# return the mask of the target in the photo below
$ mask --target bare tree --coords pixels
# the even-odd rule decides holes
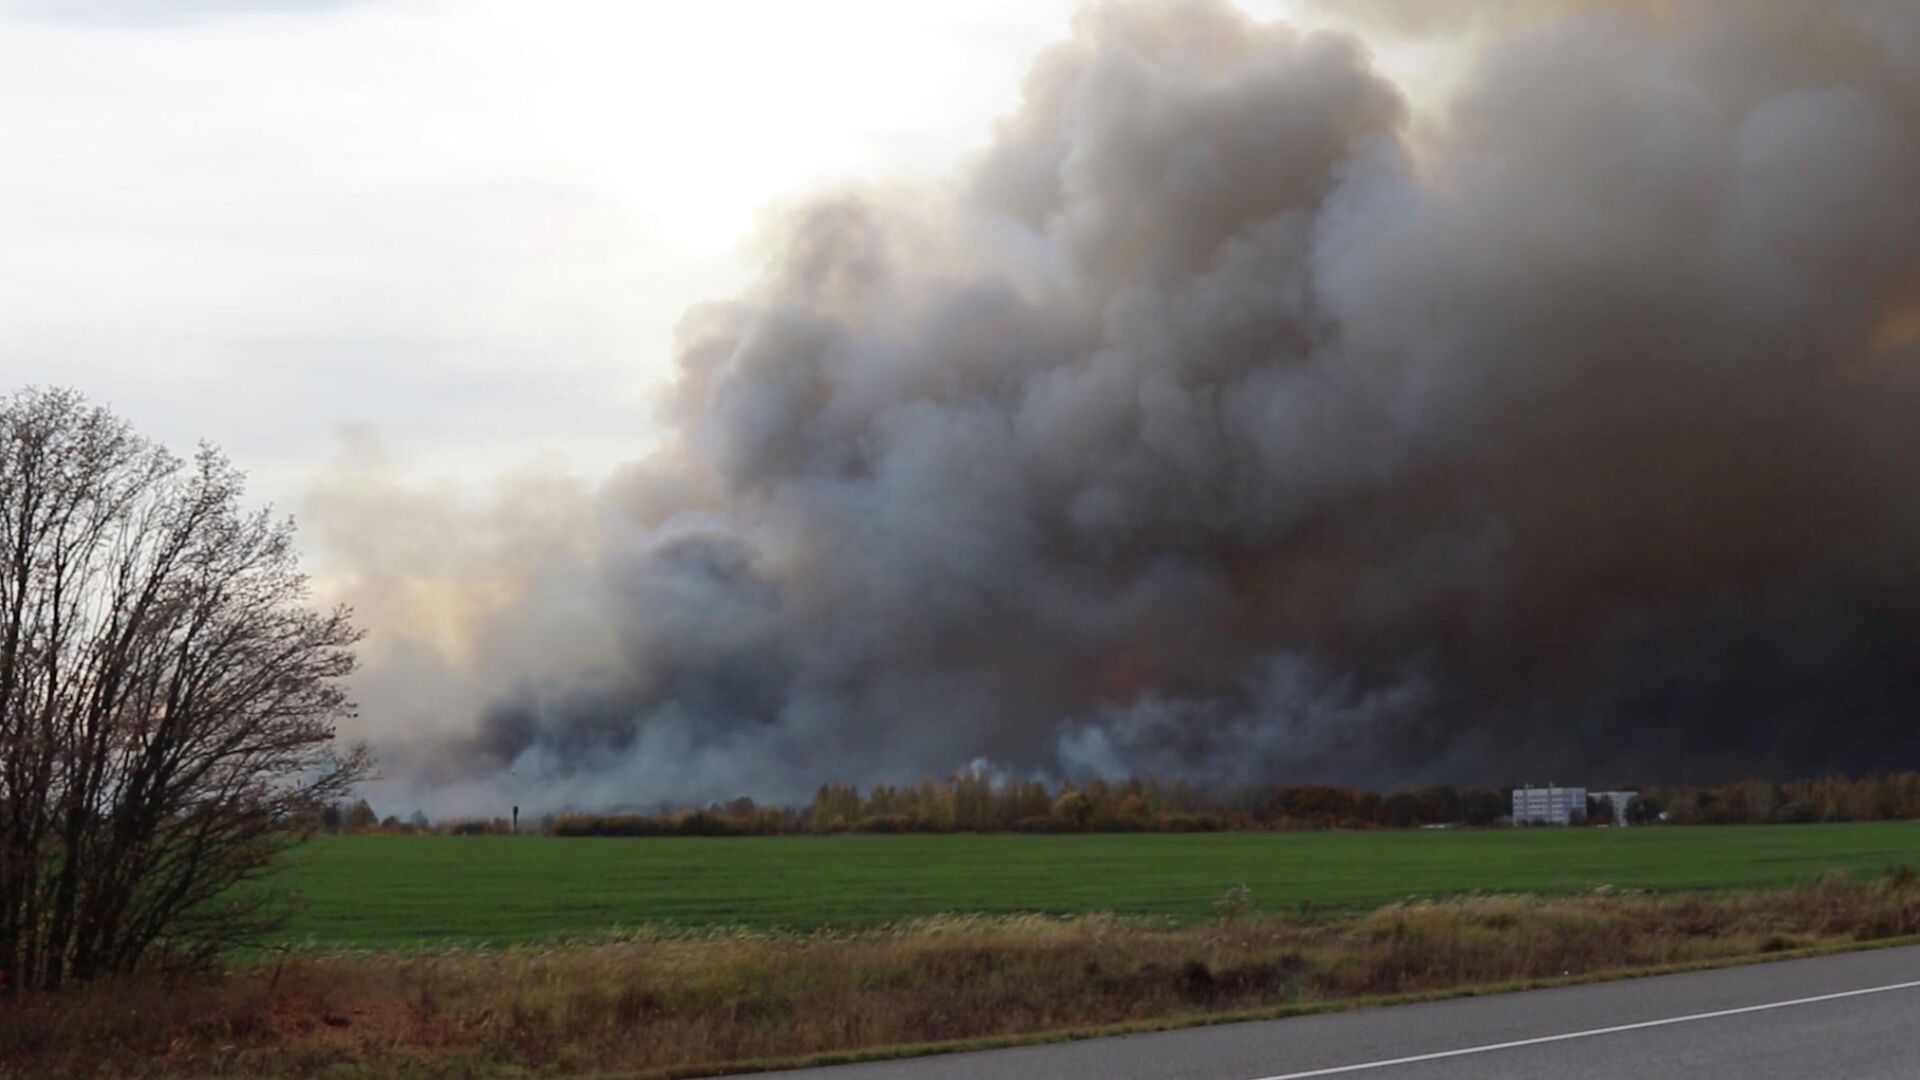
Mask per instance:
[[[242,475],[210,447],[184,462],[134,434],[126,423],[66,391],[28,391],[0,400],[0,976],[14,992],[47,989],[156,961],[200,963],[238,935],[264,928],[273,913],[268,891],[247,885],[320,805],[345,795],[367,767],[364,750],[335,751],[336,723],[352,710],[338,683],[351,668],[356,633],[345,610],[311,611],[291,543],[291,523],[241,509]]]

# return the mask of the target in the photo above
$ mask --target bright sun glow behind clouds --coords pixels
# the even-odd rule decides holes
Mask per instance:
[[[503,16],[521,19],[548,75],[539,127],[558,155],[642,198],[660,214],[660,229],[690,247],[736,244],[754,210],[767,202],[848,180],[945,170],[964,149],[984,141],[989,120],[1017,105],[1021,73],[1037,48],[1066,30],[1070,3],[903,4],[882,0],[803,5],[726,0],[695,5],[640,5],[604,0],[568,8],[589,18],[549,20],[530,8],[502,8]]]

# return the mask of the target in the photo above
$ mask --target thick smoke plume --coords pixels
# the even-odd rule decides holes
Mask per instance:
[[[685,317],[666,441],[601,492],[593,579],[615,658],[569,673],[525,656],[527,676],[486,706],[475,730],[429,755],[444,781],[512,773],[552,804],[795,794],[825,780],[915,779],[982,758],[1017,773],[1182,775],[1215,780],[1475,781],[1578,776],[1689,779],[1920,765],[1920,22],[1905,2],[1565,4],[1516,24],[1483,5],[1434,5],[1422,31],[1458,8],[1483,44],[1455,98],[1422,125],[1356,39],[1262,24],[1216,2],[1097,5],[1031,72],[1022,106],[951,190],[842,193],[792,213],[756,289]]]

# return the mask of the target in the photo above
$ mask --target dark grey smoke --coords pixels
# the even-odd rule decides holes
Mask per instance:
[[[1416,135],[1407,106],[1354,40],[1255,23],[1220,2],[1096,6],[1032,72],[1025,99],[956,192],[837,195],[795,213],[758,288],[686,317],[667,446],[614,479],[603,494],[602,580],[621,660],[574,678],[529,678],[454,747],[450,775],[481,779],[510,768],[566,803],[792,794],[825,780],[913,779],[982,758],[1011,771],[1387,782],[1628,775],[1644,780],[1920,766],[1920,24],[1905,1],[1568,6],[1492,33],[1458,99]]]

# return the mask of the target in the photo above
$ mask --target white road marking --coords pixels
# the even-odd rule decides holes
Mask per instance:
[[[1866,995],[1920,988],[1920,980],[1769,1003],[1566,1033],[1397,1058],[1262,1077],[1257,1080],[1298,1080],[1358,1072],[1584,1038],[1812,1004]]]

